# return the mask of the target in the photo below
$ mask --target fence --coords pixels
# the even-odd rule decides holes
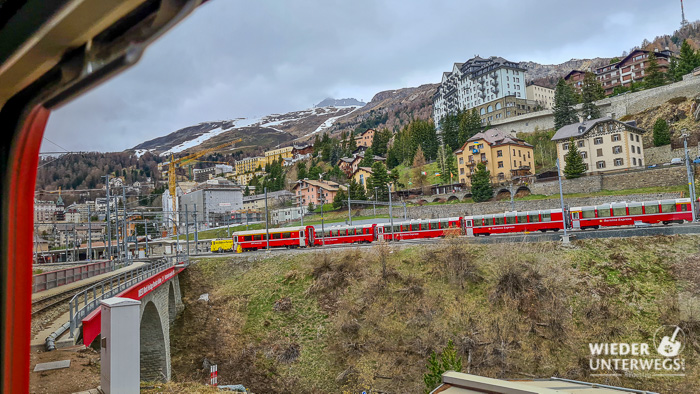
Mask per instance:
[[[74,331],[83,319],[94,310],[99,307],[101,301],[115,296],[121,292],[154,275],[169,268],[174,266],[177,261],[177,257],[160,260],[147,266],[143,266],[133,270],[127,271],[100,282],[78,293],[72,297],[69,303],[70,315],[70,337],[74,337]]]
[[[33,275],[33,293],[40,292],[88,278],[112,271],[116,268],[113,261],[101,261],[93,263],[82,265],[65,269],[47,272],[39,274]]]

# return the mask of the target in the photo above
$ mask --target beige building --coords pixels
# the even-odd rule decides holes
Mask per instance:
[[[266,157],[250,157],[246,158],[240,160],[236,162],[235,167],[237,175],[244,174],[248,172],[252,172],[256,170],[260,166],[264,169],[266,162]]]
[[[460,182],[466,185],[471,185],[471,175],[475,172],[478,163],[483,162],[490,173],[493,182],[504,182],[518,176],[527,175],[534,173],[534,161],[533,146],[524,141],[496,128],[476,134],[465,143],[455,154],[457,158],[459,178]]]
[[[593,173],[620,170],[644,166],[644,154],[642,136],[645,131],[637,127],[634,121],[627,123],[605,117],[561,127],[551,140],[557,142],[557,155],[563,171],[565,164],[565,157],[569,152],[572,138],[586,165],[586,173]]]
[[[237,175],[236,176],[236,180],[237,184],[242,185],[247,185],[251,181],[254,176],[263,177],[266,173],[263,171],[256,171],[254,172],[248,172]]]
[[[271,164],[272,162],[280,157],[285,158],[292,158],[293,156],[292,152],[294,148],[292,146],[271,150],[265,152],[265,164]]]
[[[511,95],[503,97],[497,99],[475,107],[480,116],[482,125],[486,125],[495,121],[525,114],[534,111],[536,105],[533,101]]]
[[[372,144],[375,131],[374,129],[369,129],[356,136],[355,137],[356,144],[358,147],[362,146],[366,147],[370,147]]]
[[[535,84],[531,84],[526,87],[526,91],[527,99],[534,101],[544,109],[552,109],[554,105],[555,90],[542,86]]]

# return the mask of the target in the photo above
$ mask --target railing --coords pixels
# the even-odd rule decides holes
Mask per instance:
[[[75,282],[80,280],[85,279],[105,273],[113,271],[116,267],[114,261],[102,261],[69,268],[33,275],[33,293],[36,293]]]
[[[94,310],[99,307],[101,301],[114,296],[134,285],[158,273],[174,266],[178,261],[178,255],[170,258],[165,258],[149,265],[128,271],[100,282],[78,293],[72,297],[69,303],[70,315],[70,337],[74,337],[74,332],[80,323],[80,321]]]

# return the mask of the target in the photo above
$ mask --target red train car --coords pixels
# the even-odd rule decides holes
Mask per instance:
[[[563,230],[565,224],[563,220],[564,216],[561,209],[546,210],[521,212],[516,211],[489,215],[477,215],[464,217],[464,222],[465,234],[468,236],[475,236],[505,233],[528,232],[540,231],[542,232]]]
[[[337,244],[370,243],[376,239],[376,224],[367,224],[369,225],[349,226],[339,226],[327,227],[323,230],[318,229],[313,244],[317,246]]]
[[[312,226],[298,226],[294,227],[269,229],[269,244],[271,248],[283,247],[290,248],[306,247],[313,244],[314,236],[314,230]],[[239,251],[243,251],[263,249],[267,248],[267,232],[263,229],[259,230],[254,230],[235,232],[232,236],[234,243],[234,250]]]
[[[379,233],[383,236],[384,240],[399,240],[403,240],[423,238],[428,238],[443,237],[447,235],[462,235],[462,217],[451,217],[440,219],[423,219],[394,223],[393,232],[391,225],[387,223],[380,225],[380,229]]]
[[[615,226],[632,225],[642,223],[652,224],[661,223],[665,224],[676,223],[682,223],[686,221],[692,221],[691,200],[686,198],[682,199],[638,202],[623,202],[593,206],[576,207],[570,209],[572,228],[578,229],[598,228],[602,226]]]

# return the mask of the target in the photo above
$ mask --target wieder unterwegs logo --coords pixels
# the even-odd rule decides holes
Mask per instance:
[[[685,334],[679,326],[661,326],[654,334],[653,343],[589,343],[590,357],[589,366],[593,376],[649,375],[650,376],[685,376],[685,360],[681,355],[686,342]]]

